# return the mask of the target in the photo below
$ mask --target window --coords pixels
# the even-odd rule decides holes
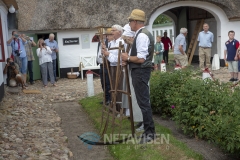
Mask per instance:
[[[167,30],[163,31],[166,32],[167,32]]]
[[[163,36],[163,30],[160,30],[161,36]]]
[[[155,34],[153,30],[152,35],[153,33],[153,37],[155,37]]]
[[[159,34],[157,29],[156,34],[157,37]]]
[[[2,28],[1,15],[0,16],[0,62],[5,62],[5,57],[4,46],[3,35]]]

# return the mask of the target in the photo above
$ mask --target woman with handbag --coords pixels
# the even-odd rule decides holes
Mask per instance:
[[[53,86],[57,86],[54,78],[53,69],[52,58],[51,56],[52,52],[50,48],[51,47],[46,46],[43,39],[41,38],[40,38],[37,45],[38,47],[37,51],[37,55],[39,58],[39,63],[41,70],[42,79],[44,87],[46,88],[48,83],[47,77],[49,72],[50,80],[50,81]]]

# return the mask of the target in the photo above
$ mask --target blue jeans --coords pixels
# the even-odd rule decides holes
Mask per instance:
[[[53,68],[52,62],[46,62],[40,65],[41,69],[42,79],[44,85],[46,86],[48,83],[47,78],[49,74],[50,76],[50,80],[53,85],[55,82],[53,74],[53,71],[52,66]]]
[[[53,65],[52,69],[53,69],[54,80],[56,81],[56,60],[58,59],[54,59],[53,61],[52,59],[52,65]],[[48,80],[50,80],[49,73],[48,74]]]
[[[109,101],[111,101],[111,94],[109,93],[110,89],[110,83],[108,75],[108,70],[107,72],[106,64],[104,69],[105,77],[105,94],[106,102]],[[104,92],[103,74],[103,67],[104,66],[100,65],[100,69],[99,71],[101,82],[102,88]]]
[[[132,82],[136,96],[137,102],[142,112],[143,117],[144,131],[143,135],[153,137],[155,136],[155,128],[152,116],[152,111],[150,101],[150,95],[148,83],[149,83],[150,76],[151,72],[151,68],[133,68],[131,72],[132,80]]]
[[[56,60],[58,59],[54,59],[53,61],[52,59],[53,68],[53,72],[55,80],[56,82]]]
[[[27,56],[25,57],[19,57],[19,59],[21,62],[21,67],[19,66],[20,67],[20,71],[22,74],[26,74],[27,72],[27,67],[28,63]]]
[[[33,81],[33,61],[28,61],[28,68],[29,78],[29,82],[32,83]]]

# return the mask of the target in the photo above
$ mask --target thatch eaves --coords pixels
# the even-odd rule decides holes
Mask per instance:
[[[127,23],[127,18],[130,14],[133,9],[138,8],[144,10],[148,19],[154,11],[165,4],[181,1],[183,0],[150,0],[152,1],[146,0],[16,0],[19,8],[18,13],[18,29],[23,31],[30,30],[36,31],[37,30],[57,30],[78,29],[82,29],[95,28],[96,26],[103,25],[109,27],[114,24],[118,24],[123,25]],[[240,6],[240,0],[198,0],[201,1],[205,1],[217,5],[223,9],[229,19],[240,18],[240,11],[237,6]]]

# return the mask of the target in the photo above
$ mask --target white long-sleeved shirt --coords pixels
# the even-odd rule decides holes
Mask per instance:
[[[147,55],[149,55],[148,51],[148,47],[150,43],[150,41],[147,35],[143,33],[139,33],[138,38],[137,36],[136,42],[137,56],[139,59],[142,58],[146,60]],[[136,31],[135,38],[136,36],[140,30],[141,29],[145,28],[143,27],[141,28],[140,29]],[[131,55],[131,50],[130,48],[129,55]]]
[[[108,57],[108,61],[110,62],[110,66],[117,66],[118,58],[118,51],[120,50],[116,49],[114,50],[110,50],[109,53],[110,53]],[[111,45],[110,48],[115,47],[119,47],[119,42],[121,41],[123,45],[124,43],[124,41],[121,37],[116,40],[111,41],[109,45]]]
[[[39,65],[40,65],[47,62],[52,62],[52,57],[51,56],[52,52],[50,48],[51,47],[46,46],[47,50],[44,48],[43,47],[41,51],[41,48],[38,48],[37,51],[37,55],[39,58]]]

